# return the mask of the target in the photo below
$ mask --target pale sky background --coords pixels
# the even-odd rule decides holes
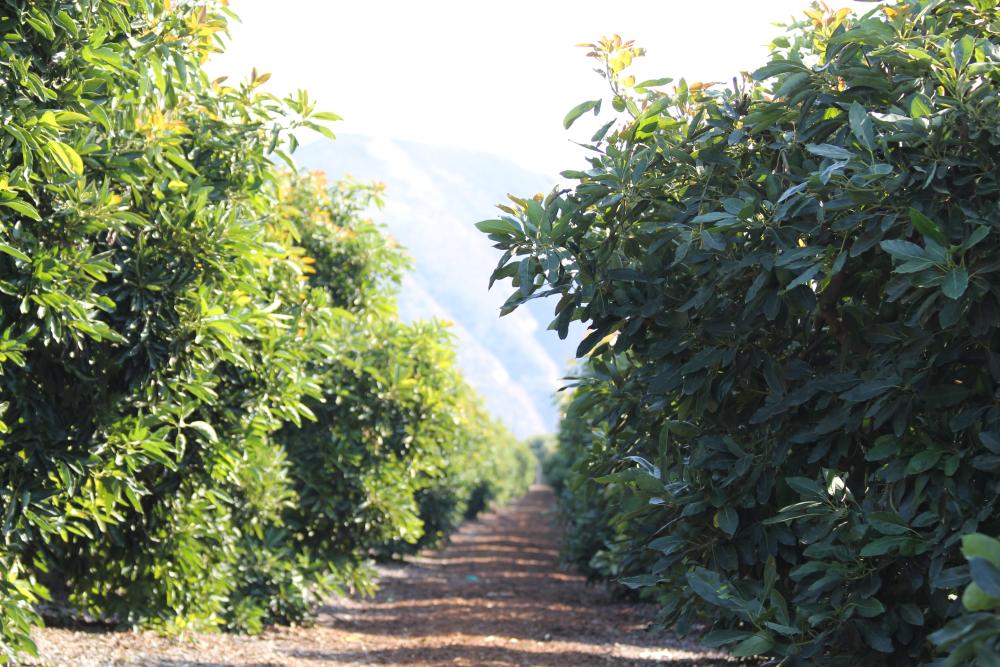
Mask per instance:
[[[404,320],[434,317],[454,322],[459,364],[468,380],[484,397],[489,408],[521,438],[553,429],[558,415],[550,397],[560,387],[584,327],[575,327],[565,342],[546,329],[553,304],[537,301],[501,319],[498,310],[511,289],[504,283],[487,292],[487,280],[499,254],[472,224],[495,214],[494,206],[509,192],[525,197],[554,187],[562,170],[584,168],[587,152],[570,140],[586,141],[608,117],[583,116],[568,133],[561,126],[565,114],[580,102],[607,96],[607,83],[592,71],[597,64],[575,45],[617,33],[647,49],[630,71],[639,80],[667,77],[695,82],[726,81],[766,63],[768,43],[782,31],[773,23],[786,22],[809,6],[808,0],[668,0],[617,3],[606,0],[480,2],[441,0],[406,1],[231,0],[231,7],[243,20],[232,25],[229,50],[209,63],[209,75],[245,79],[253,68],[273,75],[265,87],[276,95],[306,88],[322,110],[335,112],[345,119],[332,127],[343,139],[303,146],[294,156],[305,169],[322,168],[335,178],[346,172],[387,183],[387,207],[373,216],[412,253],[417,268],[404,282],[399,301]],[[859,14],[872,6],[850,1]]]
[[[231,0],[230,6],[243,20],[233,26],[231,47],[208,68],[212,74],[245,77],[254,66],[273,75],[268,87],[278,93],[305,87],[323,107],[344,117],[334,131],[480,149],[506,157],[530,170],[549,175],[578,165],[582,153],[569,139],[585,140],[599,124],[591,116],[578,122],[582,127],[571,135],[560,124],[567,111],[580,102],[605,95],[605,86],[577,44],[617,33],[648,49],[632,68],[638,79],[683,76],[689,81],[726,81],[742,69],[754,69],[765,61],[768,43],[780,30],[771,24],[782,22],[808,8],[808,0],[672,0],[617,2],[605,0],[479,2],[434,0],[421,1]],[[850,6],[862,14],[871,4],[830,0],[831,7]]]

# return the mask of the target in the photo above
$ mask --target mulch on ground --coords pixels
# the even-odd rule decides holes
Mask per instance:
[[[160,637],[152,633],[100,632],[49,628],[35,632],[41,658],[25,664],[74,666],[139,665],[156,667],[374,665],[499,667],[514,666],[560,667],[686,665],[701,667],[726,663],[723,656],[664,634],[647,630],[655,614],[652,605],[614,602],[601,587],[590,586],[579,576],[561,570],[558,561],[559,532],[554,519],[552,491],[536,485],[524,498],[463,526],[444,549],[422,553],[404,563],[381,566],[381,589],[374,599],[338,598],[322,609],[314,628],[271,628],[260,636],[200,635],[178,639]]]

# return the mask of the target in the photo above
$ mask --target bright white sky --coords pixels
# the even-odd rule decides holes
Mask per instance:
[[[231,5],[243,22],[232,26],[231,48],[208,67],[212,74],[244,78],[254,66],[273,75],[268,88],[277,94],[304,87],[320,102],[322,108],[345,117],[334,131],[480,149],[507,157],[531,171],[553,176],[560,170],[578,166],[582,153],[569,139],[585,139],[597,125],[593,119],[573,135],[561,129],[565,112],[582,101],[604,96],[605,86],[577,44],[617,33],[646,48],[648,54],[632,67],[638,80],[667,76],[695,81],[730,80],[738,71],[763,65],[769,41],[779,32],[774,25],[807,8],[808,0],[672,0],[617,2],[610,0],[508,0],[504,2],[451,1],[231,0]],[[850,5],[860,13],[871,6],[843,0],[830,5]]]
[[[452,173],[447,165],[420,164],[407,156],[420,153],[394,144],[392,139],[483,151],[511,159],[521,170],[536,173],[539,190],[559,181],[559,171],[583,167],[587,152],[569,140],[586,141],[605,120],[586,115],[567,133],[561,119],[579,102],[607,96],[606,83],[591,70],[596,65],[577,44],[617,33],[647,49],[630,71],[639,80],[669,77],[705,82],[730,80],[742,70],[753,70],[767,62],[767,46],[781,30],[772,24],[801,16],[810,0],[505,0],[499,3],[470,0],[229,0],[243,22],[232,25],[229,51],[210,62],[209,75],[245,79],[253,68],[273,75],[266,87],[278,95],[304,87],[319,103],[319,108],[345,117],[333,129],[340,134],[367,135],[368,152],[350,159],[374,160],[386,173],[376,176],[389,184],[388,206],[378,218],[406,242],[417,264],[428,270],[413,275],[414,287],[402,299],[411,317],[439,316],[459,322],[469,335],[459,338],[459,357],[466,375],[487,399],[490,408],[521,436],[544,429],[550,410],[536,401],[537,396],[558,389],[561,363],[533,334],[545,325],[524,309],[500,321],[495,316],[506,290],[483,290],[496,253],[472,226],[474,209],[484,218],[512,184],[479,182],[474,174]],[[454,285],[418,284],[420,280],[439,281],[442,271],[452,271]],[[432,286],[438,291],[421,299],[413,296]],[[860,13],[872,6],[849,3]],[[568,359],[575,347],[568,341],[565,354]],[[520,174],[513,168],[498,173]],[[838,5],[850,0],[827,0]]]

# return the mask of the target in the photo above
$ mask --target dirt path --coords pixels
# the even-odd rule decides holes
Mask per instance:
[[[588,587],[581,577],[565,573],[558,568],[558,533],[553,522],[553,499],[550,489],[535,485],[526,497],[463,527],[444,550],[424,553],[405,564],[381,567],[382,588],[374,600],[341,599],[322,609],[315,628],[276,628],[252,638],[229,635],[204,635],[182,640],[160,638],[150,633],[91,633],[47,628],[36,633],[42,660],[28,664],[87,666],[96,665],[155,665],[163,667],[234,665],[275,666],[404,665],[418,667],[445,665],[495,667],[504,666],[587,667],[592,666],[717,665],[725,661],[690,644],[645,630],[654,613],[650,605],[614,604],[599,587]]]

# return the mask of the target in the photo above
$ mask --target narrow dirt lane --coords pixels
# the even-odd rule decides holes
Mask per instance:
[[[341,599],[322,609],[315,628],[273,628],[260,637],[200,636],[183,641],[163,639],[147,633],[94,634],[47,629],[37,633],[43,664],[196,666],[223,665],[404,665],[416,667],[444,665],[471,666],[600,666],[721,665],[725,660],[696,646],[645,630],[654,613],[650,606],[612,603],[600,588],[587,586],[581,577],[563,572],[558,568],[558,534],[553,517],[553,497],[549,488],[535,485],[526,497],[463,527],[444,550],[423,553],[406,564],[381,567],[382,588],[374,600]]]

